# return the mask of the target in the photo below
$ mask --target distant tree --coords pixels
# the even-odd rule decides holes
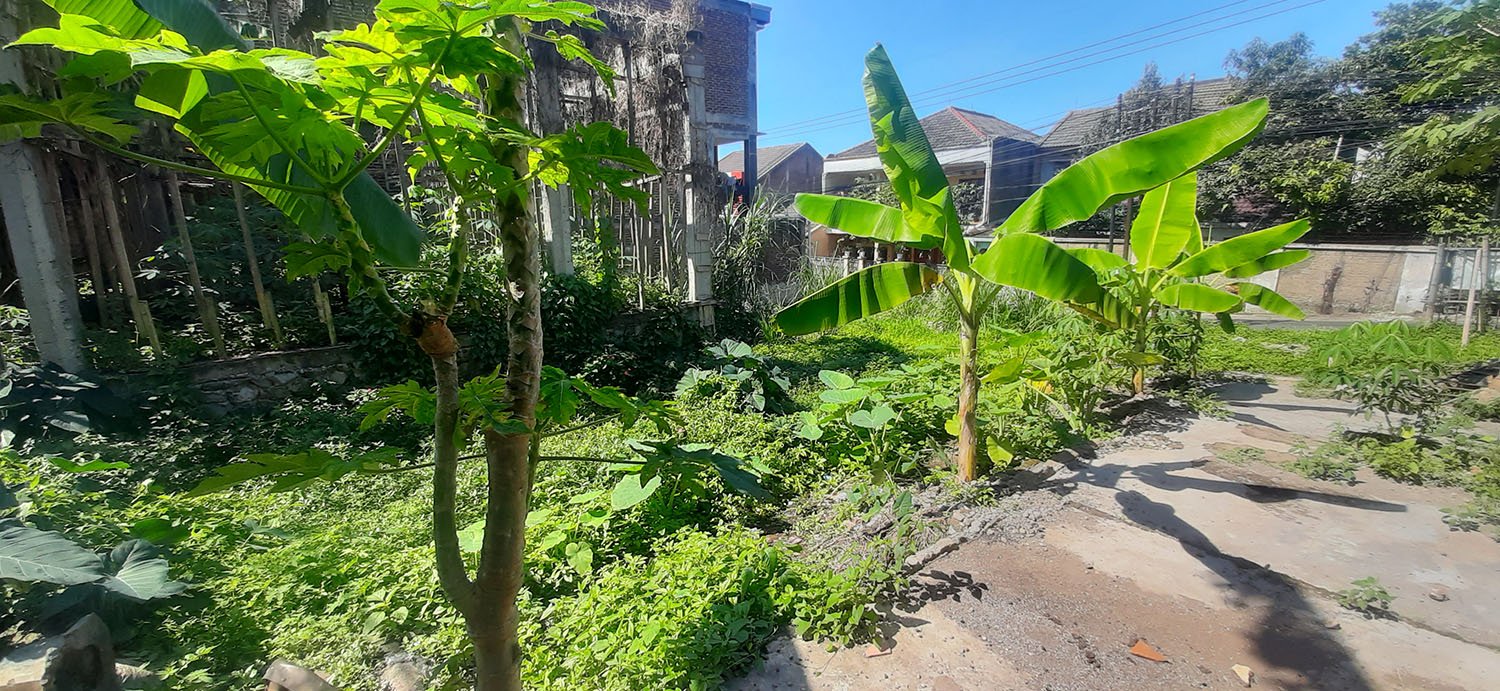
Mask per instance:
[[[1424,78],[1424,71],[1416,70],[1424,43],[1437,34],[1430,20],[1447,6],[1436,1],[1394,5],[1377,14],[1377,30],[1352,44],[1338,61],[1317,57],[1311,39],[1300,33],[1272,44],[1258,38],[1227,56],[1225,66],[1237,87],[1231,102],[1266,96],[1273,102],[1272,115],[1264,135],[1233,160],[1204,169],[1200,202],[1206,220],[1264,225],[1305,217],[1312,220],[1315,238],[1392,241],[1416,240],[1424,236],[1473,232],[1487,214],[1488,179],[1445,165],[1452,146],[1415,147],[1398,145],[1402,131],[1461,105],[1468,95],[1439,97],[1428,103],[1403,102],[1403,96]]]
[[[1473,172],[1491,169],[1500,155],[1500,105],[1495,94],[1500,93],[1500,0],[1471,0],[1460,5],[1438,8],[1423,24],[1421,33],[1403,45],[1422,73],[1420,79],[1405,84],[1398,90],[1404,103],[1425,108],[1432,112],[1426,121],[1406,132],[1402,139],[1403,149],[1424,152],[1441,151],[1449,156],[1445,169],[1451,172]]]

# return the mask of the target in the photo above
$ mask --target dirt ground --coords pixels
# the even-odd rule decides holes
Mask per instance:
[[[1231,406],[1228,420],[1193,419],[1157,426],[1113,442],[1092,457],[1078,459],[1019,499],[1036,515],[1037,530],[988,534],[927,565],[892,613],[885,648],[833,650],[786,636],[772,644],[765,662],[729,688],[848,690],[1132,689],[1243,688],[1234,666],[1252,669],[1254,687],[1279,689],[1495,689],[1500,675],[1500,544],[1482,535],[1449,531],[1439,509],[1462,502],[1461,491],[1400,485],[1369,476],[1353,487],[1304,479],[1275,466],[1300,440],[1324,438],[1341,426],[1361,425],[1345,403],[1295,397],[1288,382],[1227,384],[1216,392]],[[1334,593],[1372,575],[1396,597],[1391,618],[1370,619],[1338,606]],[[1130,647],[1142,639],[1167,659],[1159,663],[1130,654]],[[1264,451],[1258,460],[1233,451],[1246,446]]]

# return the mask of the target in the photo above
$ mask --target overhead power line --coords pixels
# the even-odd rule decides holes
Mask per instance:
[[[1215,27],[1133,50],[1108,56],[1086,63],[1052,71],[1032,77],[1011,81],[977,91],[972,90],[988,86],[994,82],[985,82],[961,89],[953,94],[942,94],[935,103],[947,98],[950,102],[970,98],[1064,74],[1188,40],[1322,3],[1327,0],[1309,0],[1299,4],[1259,15],[1233,23]],[[817,132],[840,128],[857,120],[849,118],[842,118],[838,120],[830,120],[822,125],[779,130],[781,134],[767,137],[767,141],[781,141],[796,138]],[[1063,65],[1081,58],[1077,58],[1009,76],[1015,77]],[[917,99],[913,105],[926,105],[930,99]],[[1261,9],[1287,1],[1280,0],[1253,9]],[[1208,22],[1185,27],[1181,30],[1191,29],[1213,22]],[[1139,42],[1132,42],[1115,49],[1130,47]],[[768,135],[778,131],[770,130]]]

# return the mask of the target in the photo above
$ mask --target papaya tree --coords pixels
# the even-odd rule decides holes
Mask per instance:
[[[1226,330],[1233,329],[1232,315],[1251,305],[1297,320],[1306,316],[1297,306],[1273,290],[1246,279],[1298,263],[1311,255],[1308,250],[1282,250],[1308,232],[1310,222],[1301,220],[1242,235],[1205,248],[1197,215],[1197,175],[1191,173],[1145,193],[1130,229],[1130,246],[1134,262],[1109,251],[1085,248],[1068,251],[1095,269],[1106,294],[1093,308],[1083,307],[1079,309],[1108,327],[1131,333],[1131,350],[1123,355],[1135,371],[1132,380],[1135,394],[1144,392],[1146,368],[1163,361],[1160,355],[1148,352],[1151,331],[1163,308],[1215,315]]]
[[[1108,297],[1090,266],[1040,234],[1090,217],[1100,209],[1158,187],[1233,153],[1262,131],[1267,110],[1265,100],[1253,101],[1110,146],[1065,169],[1024,201],[995,232],[994,240],[982,252],[965,234],[954,203],[952,189],[883,46],[876,45],[865,57],[864,87],[876,148],[899,208],[861,199],[815,194],[799,194],[796,207],[810,221],[862,237],[919,248],[940,248],[948,263],[945,275],[922,263],[889,262],[864,269],[806,297],[778,313],[776,323],[786,334],[801,335],[829,329],[885,311],[929,290],[941,289],[957,309],[960,326],[957,470],[962,480],[975,479],[980,436],[977,413],[981,377],[978,370],[979,332],[987,308],[1003,285],[1020,289],[1096,314]]]
[[[398,412],[433,426],[432,459],[414,464],[383,450],[342,458],[318,449],[298,454],[260,456],[223,468],[196,490],[204,493],[256,477],[274,481],[273,492],[353,473],[430,469],[433,479],[432,533],[438,582],[466,623],[479,690],[520,689],[517,599],[524,573],[525,527],[533,478],[541,462],[603,459],[550,458],[541,454],[542,439],[586,428],[612,416],[626,427],[648,420],[662,434],[674,433],[672,410],[543,367],[539,254],[531,191],[537,181],[583,195],[604,192],[640,202],[643,195],[628,183],[657,169],[609,123],[584,124],[561,132],[535,133],[526,126],[524,91],[532,64],[528,41],[592,66],[610,86],[615,75],[588,52],[578,36],[544,28],[549,24],[600,30],[604,24],[585,3],[532,0],[462,3],[439,0],[381,0],[372,23],[321,35],[321,57],[288,49],[252,49],[202,0],[46,0],[60,15],[57,26],[30,30],[10,47],[39,46],[74,55],[61,72],[62,96],[47,101],[12,93],[0,96],[0,133],[30,137],[57,126],[103,151],[166,169],[245,184],[297,223],[309,239],[288,248],[288,273],[294,276],[333,271],[347,277],[350,293],[371,302],[430,358],[436,385],[431,391],[414,383],[389,387],[365,410],[372,425]],[[447,327],[471,264],[469,239],[481,223],[497,228],[507,306],[499,319],[509,332],[505,367],[491,375],[461,383],[459,338]],[[430,239],[365,172],[399,137],[412,145],[411,174],[429,165],[440,170],[450,195],[445,220]],[[663,484],[663,475],[712,468],[733,488],[760,494],[755,478],[731,458],[670,440],[635,444],[634,472],[620,482],[627,500],[639,501]],[[460,451],[478,439],[487,485],[481,522],[464,530],[465,542],[478,543],[476,568],[464,559],[456,502]],[[144,154],[132,144],[147,118],[171,125],[212,167],[200,167]],[[433,292],[422,299],[392,295],[387,278],[405,272],[436,277]],[[589,403],[610,414],[578,425],[570,421]],[[445,249],[438,261],[423,265],[423,242]]]

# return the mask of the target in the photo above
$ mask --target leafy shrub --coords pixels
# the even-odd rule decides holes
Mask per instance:
[[[707,351],[709,369],[694,368],[687,371],[677,385],[676,392],[678,396],[729,395],[747,409],[759,412],[784,412],[790,403],[788,395],[790,383],[780,368],[771,364],[764,358],[755,354],[750,345],[725,338],[719,345],[710,347]]]
[[[1350,588],[1340,591],[1336,595],[1337,600],[1341,606],[1362,613],[1368,618],[1391,616],[1390,603],[1395,599],[1378,581],[1377,577],[1371,576],[1353,581]]]
[[[1288,465],[1289,469],[1307,478],[1353,484],[1356,479],[1355,475],[1358,465],[1348,458],[1350,447],[1346,444],[1333,442],[1309,449],[1303,445],[1293,450],[1298,457]]]
[[[846,642],[868,631],[874,619],[875,586],[891,574],[874,570],[832,573],[798,563],[784,551],[743,528],[727,528],[717,533],[693,532],[656,548],[654,560],[629,557],[599,573],[575,598],[533,607],[524,617],[523,643],[528,649],[522,672],[530,687],[565,689],[714,689],[755,662],[763,648],[782,626],[795,621],[805,635]]]
[[[38,366],[23,366],[6,362],[0,372],[0,447],[8,447],[14,439],[30,440],[58,431],[75,434],[120,427],[130,420],[137,411],[131,403],[98,383],[65,371],[49,363]]]
[[[941,370],[938,365],[909,365],[856,379],[835,370],[823,370],[818,376],[826,388],[817,395],[821,403],[815,411],[799,414],[797,435],[810,441],[820,442],[827,453],[851,461],[881,481],[917,469],[918,450],[934,441],[935,417],[948,415],[955,404],[951,396],[934,387],[940,381],[935,375]]]
[[[1318,352],[1319,364],[1310,378],[1316,383],[1334,390],[1335,394],[1354,401],[1366,416],[1379,411],[1383,416],[1388,427],[1392,426],[1391,414],[1408,414],[1423,417],[1433,410],[1443,393],[1438,378],[1445,370],[1453,352],[1442,339],[1419,331],[1404,322],[1393,321],[1380,324],[1361,322],[1337,332],[1329,345]]]

